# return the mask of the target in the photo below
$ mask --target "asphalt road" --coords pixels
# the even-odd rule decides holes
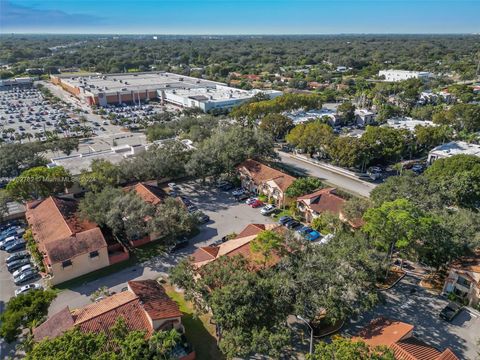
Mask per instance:
[[[335,172],[329,168],[323,167],[320,165],[310,163],[293,157],[290,154],[282,152],[278,152],[282,163],[287,165],[297,172],[305,175],[317,177],[329,184],[335,186],[353,194],[365,197],[369,197],[371,192],[376,186],[375,184],[351,177],[339,172]]]

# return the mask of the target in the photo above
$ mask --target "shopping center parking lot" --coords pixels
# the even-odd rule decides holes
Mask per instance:
[[[414,325],[414,335],[428,344],[433,346],[440,350],[450,347],[460,359],[477,359],[478,353],[478,342],[480,338],[480,317],[477,312],[464,310],[449,323],[439,318],[439,314],[448,301],[440,296],[434,295],[419,286],[417,278],[406,276],[393,288],[384,292],[385,302],[358,319],[345,326],[343,331],[351,336],[358,333],[362,327],[369,323],[372,319],[380,316],[401,321]]]

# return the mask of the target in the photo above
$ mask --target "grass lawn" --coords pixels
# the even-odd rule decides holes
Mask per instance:
[[[140,247],[134,249],[131,255],[135,258],[136,262],[143,262],[155,257],[162,255],[166,253],[166,248],[162,241],[153,241],[155,242],[148,243]]]
[[[294,217],[291,211],[287,209],[286,209],[284,210],[283,210],[277,214],[274,215],[274,220],[277,221],[283,216],[287,216]]]
[[[193,346],[196,352],[196,358],[199,360],[224,359],[223,355],[219,350],[216,343],[215,332],[215,326],[210,323],[210,315],[195,316],[192,303],[186,301],[181,293],[175,291],[175,290],[171,285],[163,284],[167,293],[179,306],[183,314],[182,321],[185,328],[185,335],[187,339]]]

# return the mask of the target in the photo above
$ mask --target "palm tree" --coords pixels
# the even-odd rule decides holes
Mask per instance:
[[[30,142],[33,137],[34,136],[30,133],[25,133],[25,138],[27,138],[29,142]]]

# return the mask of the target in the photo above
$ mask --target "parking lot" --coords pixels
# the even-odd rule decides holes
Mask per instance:
[[[396,285],[392,289],[382,292],[385,298],[385,302],[378,305],[371,311],[346,325],[343,331],[350,335],[355,335],[374,318],[382,316],[391,319],[397,320],[414,325],[414,335],[428,344],[442,350],[448,347],[462,359],[477,359],[478,353],[478,342],[480,338],[480,317],[477,312],[464,309],[450,323],[439,318],[439,314],[448,302],[445,298],[430,293],[418,285],[419,280],[414,277],[406,276]]]
[[[12,268],[10,272],[7,266],[6,259],[10,256],[25,251],[23,246],[19,248],[10,252],[4,249],[0,249],[0,303],[6,303],[9,299],[15,295],[15,291],[25,285],[31,284],[39,281],[40,277],[31,261],[29,263],[31,268],[36,275],[18,285],[15,285],[13,273],[16,271],[19,271],[19,273],[24,273],[28,270],[21,267]],[[21,239],[22,235],[20,234],[15,235],[16,239]],[[0,233],[1,238],[0,240],[5,238],[4,233]],[[22,259],[29,259],[29,256],[23,256]],[[18,226],[25,228],[25,225],[19,224]],[[27,260],[23,266],[28,265]]]

